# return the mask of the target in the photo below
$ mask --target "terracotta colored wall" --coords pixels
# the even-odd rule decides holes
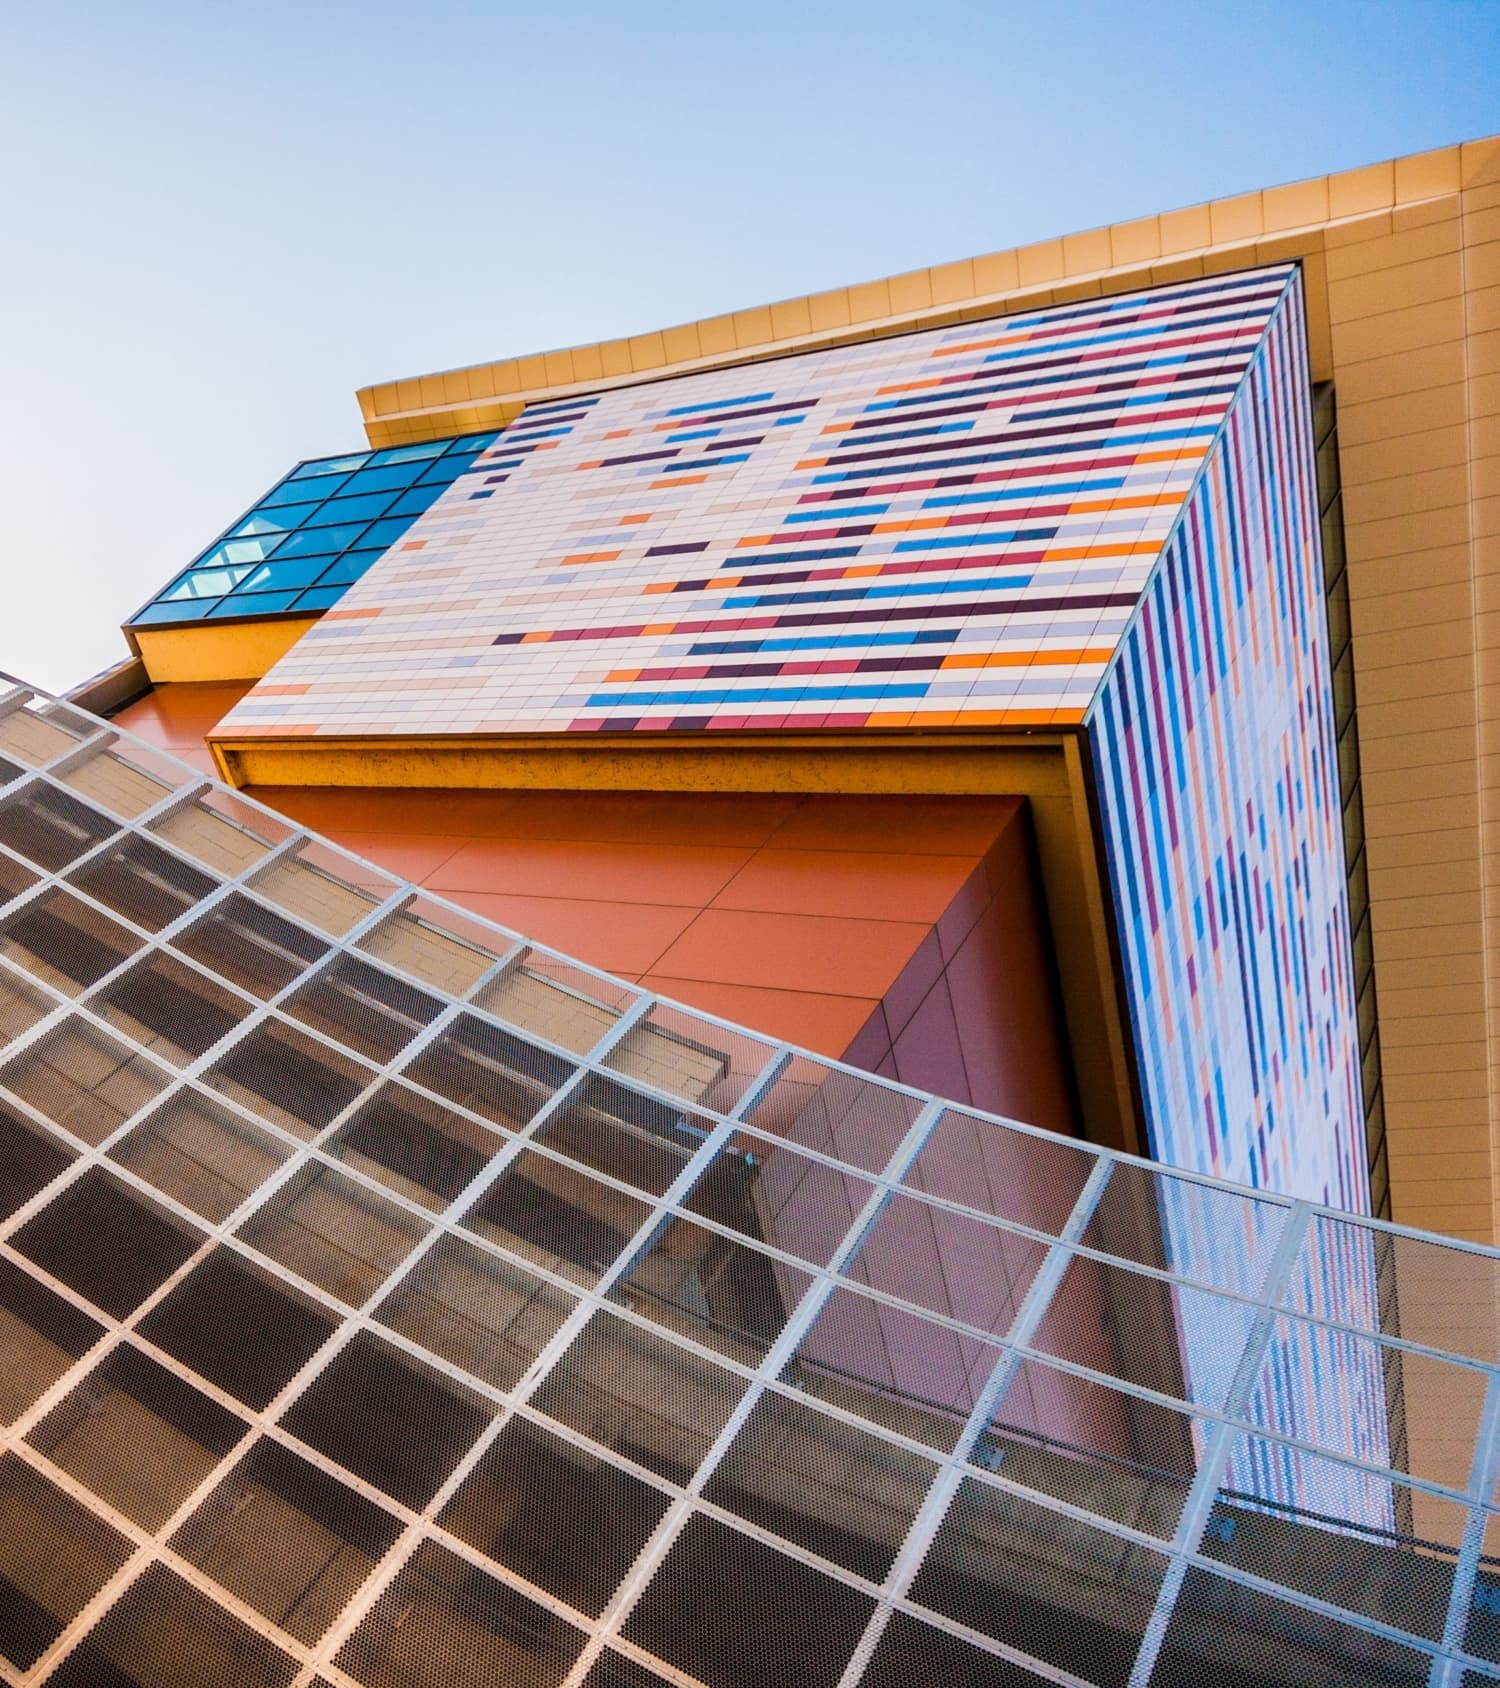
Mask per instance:
[[[1069,1131],[1076,1116],[1067,1050],[1051,976],[1050,948],[1028,819],[1023,811],[1003,828],[847,1050],[851,1063],[1024,1122]]]
[[[427,792],[262,787],[254,795],[383,866],[543,942],[689,1003],[921,1087],[1058,1130],[1075,1130],[1066,1049],[1051,986],[1046,934],[1024,806],[1018,799],[534,792]],[[119,723],[209,770],[203,737],[245,688],[234,684],[167,685],[121,713]]]
[[[1021,803],[1015,799],[929,799],[539,792],[514,793],[265,788],[254,795],[390,869],[543,942],[701,1007],[921,1084],[1070,1130],[1073,1118],[1060,1077],[1061,1044],[1049,993],[1035,988],[1046,945],[1031,883]],[[244,689],[238,685],[166,686],[121,713],[119,723],[208,769],[202,737]]]

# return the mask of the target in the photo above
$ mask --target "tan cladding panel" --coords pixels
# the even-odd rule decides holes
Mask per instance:
[[[1329,234],[1327,255],[1330,351],[1336,386],[1379,1013],[1394,1217],[1401,1221],[1491,1242],[1497,1233],[1497,1075],[1487,1059],[1485,1035],[1500,969],[1500,933],[1491,914],[1499,852],[1487,741],[1498,710],[1486,639],[1487,601],[1479,559],[1482,527],[1474,496],[1483,415],[1474,404],[1476,280],[1487,268],[1487,253],[1474,247],[1475,202],[1494,195],[1500,148],[1475,148],[1461,191]]]
[[[1405,244],[1391,261],[1413,265],[1444,256],[1446,235],[1426,230],[1428,205],[1456,197],[1462,186],[1483,176],[1500,142],[1491,138],[1008,250],[628,337],[373,385],[358,394],[370,441],[382,446],[509,421],[525,403],[701,369],[1044,304],[1286,256],[1302,256],[1310,265],[1315,371],[1323,377],[1324,305],[1321,266],[1326,233],[1330,247],[1347,228],[1400,235]],[[1338,260],[1338,279],[1352,288],[1369,254]],[[1345,296],[1339,308],[1358,310],[1358,296]]]

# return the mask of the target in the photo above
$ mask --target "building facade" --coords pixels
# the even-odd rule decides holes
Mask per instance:
[[[1500,333],[1500,141],[1479,144],[638,338],[366,389],[367,447],[297,465],[131,618],[129,661],[59,701],[14,681],[0,700],[0,1121],[9,1143],[1,1225],[0,1681],[93,1684],[809,1685],[1483,1682],[1500,1678],[1500,1332],[1486,995],[1486,590]]]

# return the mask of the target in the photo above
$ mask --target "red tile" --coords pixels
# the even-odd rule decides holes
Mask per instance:
[[[580,897],[601,900],[701,907],[741,868],[749,852],[744,848],[492,839],[470,841],[456,852],[429,880],[432,889],[447,893],[478,892],[549,897]]]
[[[901,1082],[949,1099],[968,1104],[970,1096],[963,1051],[946,980],[940,976],[901,1032],[894,1038],[893,1047],[897,1074]]]
[[[852,1037],[879,1007],[867,998],[835,996],[680,978],[653,970],[638,981],[647,988],[775,1038],[789,1040],[830,1058],[841,1058]]]
[[[888,1029],[893,1041],[900,1035],[943,971],[943,959],[937,932],[931,929],[914,955],[903,970],[887,987],[882,1004]]]
[[[758,851],[714,899],[714,907],[934,922],[949,908],[968,876],[980,870],[967,856],[880,852],[867,850],[796,850],[766,847]]]
[[[889,1032],[883,1009],[878,1003],[867,1020],[839,1057],[844,1063],[873,1072],[879,1063],[890,1053],[891,1047]]]
[[[996,899],[945,970],[976,1106],[1061,1133],[1071,1133],[1077,1125],[1068,1048],[1039,912],[1034,905]]]
[[[703,912],[663,957],[657,970],[675,977],[779,988],[797,988],[821,994],[880,998],[931,929],[920,924],[708,909]]]
[[[654,905],[480,893],[451,894],[451,900],[532,939],[604,970],[636,976],[647,971],[694,917],[694,911]]]
[[[951,959],[993,900],[988,874],[984,863],[979,863],[967,878],[937,922],[938,939],[945,961]]]
[[[982,856],[1021,810],[1023,799],[1013,797],[889,796],[823,798],[803,804],[774,834],[771,842],[776,848],[846,850],[862,846],[881,851],[908,850],[920,853]]]

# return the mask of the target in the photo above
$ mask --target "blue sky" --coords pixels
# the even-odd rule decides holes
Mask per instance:
[[[269,3],[119,4],[0,0],[0,666],[64,687],[123,655],[118,623],[297,458],[358,444],[357,385],[654,327],[1500,131],[1500,0],[1136,0],[982,0],[629,3]]]

